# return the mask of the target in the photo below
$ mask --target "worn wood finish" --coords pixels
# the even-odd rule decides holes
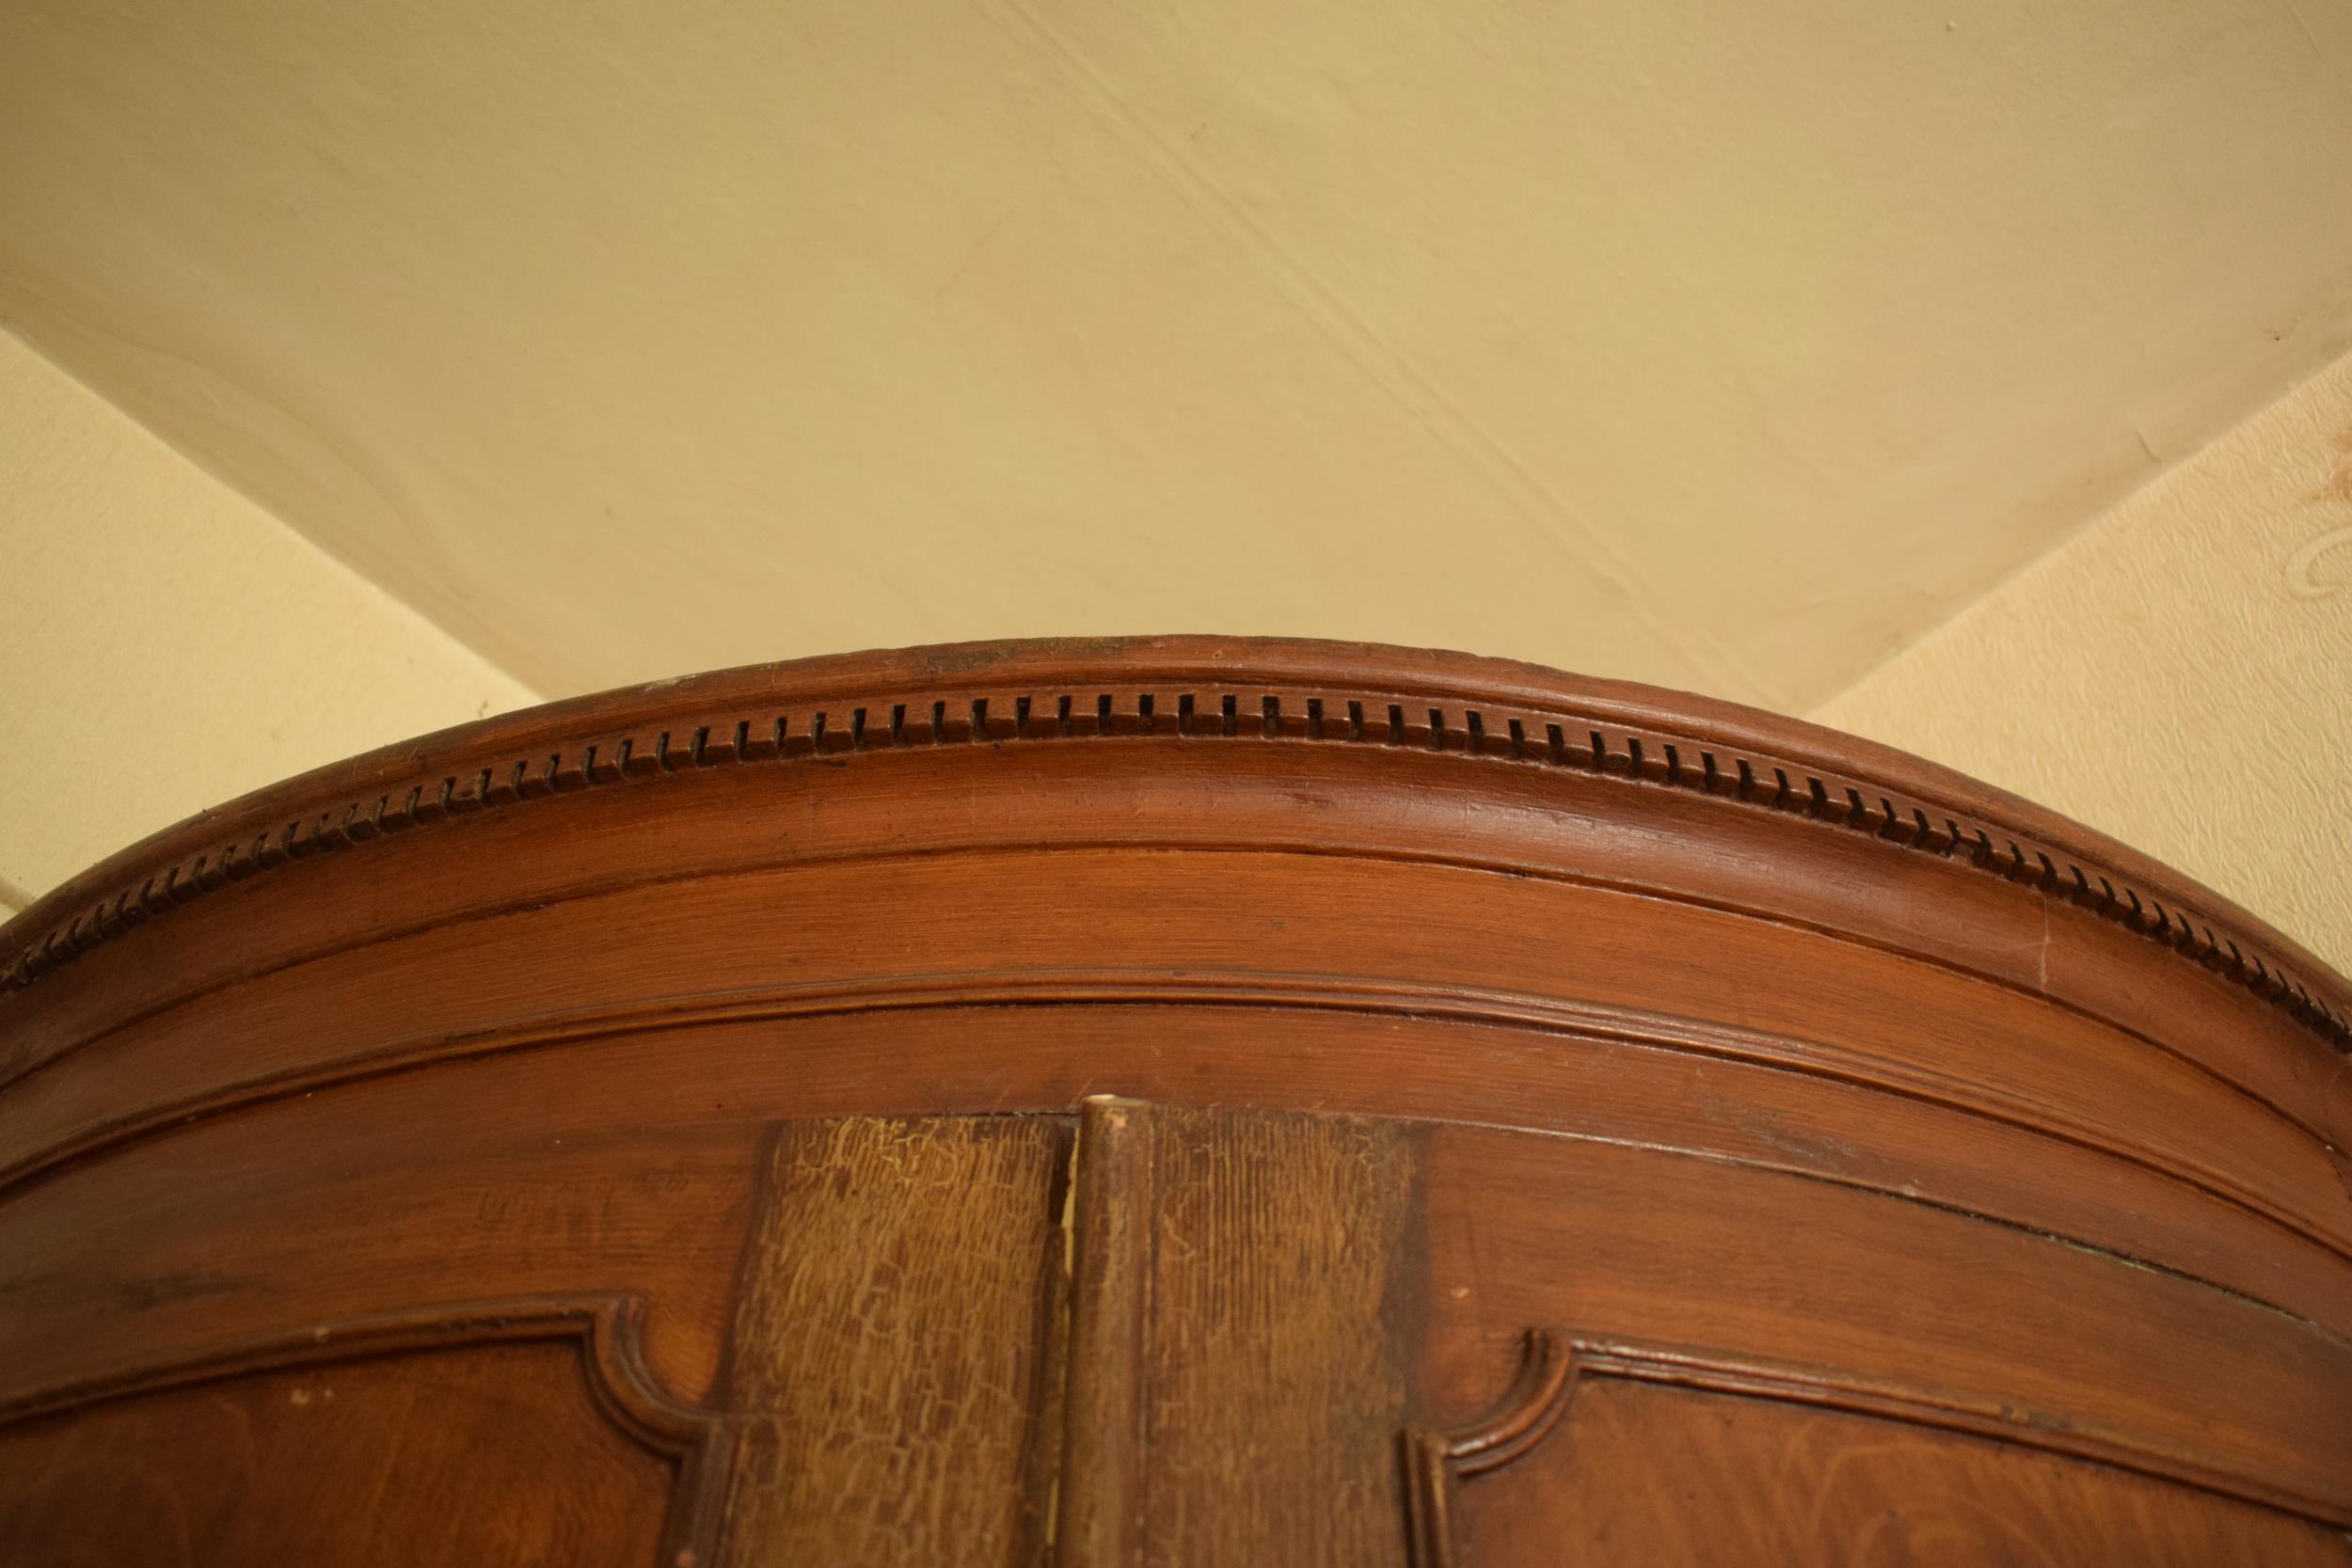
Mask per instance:
[[[292,780],[125,850],[0,930],[0,1557],[143,1559],[140,1487],[174,1498],[191,1561],[368,1560],[366,1518],[489,1562],[580,1559],[575,1539],[674,1568],[773,1560],[1108,1565],[1287,1561],[1454,1568],[1535,1561],[2352,1561],[2352,990],[2277,932],[2144,858],[2026,803],[1882,749],[1726,705],[1481,660],[1386,649],[1178,639],[914,650],[720,673],[474,724]],[[339,1414],[311,1475],[282,1474],[326,1412],[292,1399],[331,1365]],[[529,1503],[475,1529],[493,1484]],[[1518,1384],[1531,1331],[1559,1357]]]
[[[1059,1338],[1066,1266],[1060,1219],[1070,1132],[1055,1118],[862,1118],[783,1125],[770,1156],[762,1212],[746,1247],[729,1347],[723,1402],[739,1417],[737,1460],[723,1514],[722,1561],[749,1568],[818,1561],[852,1568],[914,1563],[990,1565],[1038,1561],[1043,1552],[1058,1451]]]
[[[1061,1562],[1069,1568],[1236,1568],[1274,1560],[1308,1568],[1345,1568],[1392,1560],[1399,1541],[1393,1446],[1406,1399],[1407,1244],[1417,1171],[1407,1130],[1398,1122],[1273,1112],[1236,1114],[1092,1100],[1078,1147],[1071,1426],[1065,1468]]]
[[[1145,1546],[1145,1453],[1152,1407],[1148,1389],[1149,1367],[1153,1357],[1152,1276],[1157,1236],[1156,1156],[1151,1128],[1139,1124],[1151,1112],[1141,1101],[1097,1095],[1085,1101],[1077,1132],[1067,1222],[1071,1314],[1067,1336],[1063,1453],[1057,1496],[1057,1561],[1071,1568],[1136,1568]]]

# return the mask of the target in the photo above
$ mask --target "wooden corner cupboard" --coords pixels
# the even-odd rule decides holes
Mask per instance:
[[[1316,642],[1168,638],[971,645],[810,660],[668,681],[469,725],[321,769],[190,819],[75,878],[0,929],[0,1561],[12,1564],[1489,1568],[1608,1564],[2352,1564],[2352,992],[2261,921],[2121,846],[2020,800],[1880,747],[1726,705],[1464,657]]]

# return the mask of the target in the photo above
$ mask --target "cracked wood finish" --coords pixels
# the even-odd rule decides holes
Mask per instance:
[[[861,1118],[783,1124],[770,1155],[764,1205],[745,1253],[723,1383],[725,1406],[744,1416],[724,1511],[721,1561],[744,1568],[821,1562],[850,1568],[922,1563],[946,1568],[1042,1561],[1059,1434],[1060,1336],[1067,1274],[1060,1223],[1071,1133],[1057,1117]]]
[[[2240,911],[2099,836],[1912,759],[1742,709],[1502,664],[1381,649],[1184,639],[913,651],[702,676],[469,726],[291,781],[126,850],[0,931],[0,1483],[8,1560],[173,1560],[131,1497],[171,1497],[192,1561],[385,1561],[378,1519],[468,1530],[495,1475],[534,1500],[481,1537],[487,1560],[546,1560],[591,1534],[629,1560],[1205,1563],[2352,1560],[2352,1084],[2344,983]],[[1532,1330],[1565,1354],[1557,1409],[1514,1427],[1511,1390]],[[604,1480],[585,1501],[551,1473],[574,1463]],[[294,1401],[331,1363],[334,1405]]]

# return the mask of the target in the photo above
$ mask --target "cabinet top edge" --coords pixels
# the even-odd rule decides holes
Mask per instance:
[[[1407,722],[1436,735],[1417,745],[1510,763],[1576,767],[1637,784],[1680,787],[1966,860],[2043,895],[2082,905],[2267,999],[2341,1051],[2352,1052],[2352,985],[2285,934],[2185,875],[2054,811],[1910,753],[1795,719],[1717,699],[1473,655],[1358,642],[1198,635],[977,641],[825,656],[696,673],[549,703],[388,745],[254,790],[150,835],[65,881],[0,927],[0,995],[21,990],[117,935],[210,889],[319,850],[364,843],[389,810],[405,826],[498,804],[505,771],[662,732],[680,756],[634,760],[648,770],[699,764],[712,731],[731,761],[739,726],[798,723],[798,734],[773,733],[806,752],[897,748],[905,713],[914,712],[927,745],[1051,736],[1149,740],[1241,733],[1246,736],[1382,746],[1392,713],[1415,704]],[[941,704],[953,704],[952,736],[929,733]],[[829,715],[832,735],[810,729],[816,715]]]

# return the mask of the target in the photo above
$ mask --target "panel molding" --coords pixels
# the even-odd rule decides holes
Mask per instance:
[[[1465,1481],[1502,1468],[1530,1453],[1563,1425],[1581,1379],[1608,1377],[1820,1407],[2024,1446],[2112,1466],[2341,1528],[2352,1528],[2352,1509],[2249,1476],[2220,1472],[2185,1458],[2083,1431],[2060,1418],[1988,1401],[1825,1369],[1665,1343],[1538,1327],[1521,1337],[1519,1364],[1510,1386],[1487,1413],[1463,1427],[1406,1426],[1398,1434],[1400,1478],[1412,1568],[1461,1568],[1454,1528],[1456,1493]]]
[[[666,1568],[692,1568],[710,1563],[735,1424],[722,1415],[675,1400],[654,1377],[642,1355],[643,1298],[628,1295],[585,1295],[456,1305],[344,1320],[135,1366],[0,1402],[0,1429],[119,1401],[260,1373],[489,1345],[536,1341],[570,1342],[578,1346],[582,1385],[598,1415],[619,1435],[671,1463],[675,1470],[660,1562]]]
[[[1461,1481],[1506,1465],[1541,1443],[1565,1415],[1579,1370],[1571,1341],[1549,1330],[1534,1330],[1523,1336],[1519,1367],[1512,1382],[1487,1415],[1465,1426],[1444,1430],[1409,1426],[1399,1434],[1406,1518],[1412,1568],[1456,1568],[1453,1528],[1454,1492]]]

